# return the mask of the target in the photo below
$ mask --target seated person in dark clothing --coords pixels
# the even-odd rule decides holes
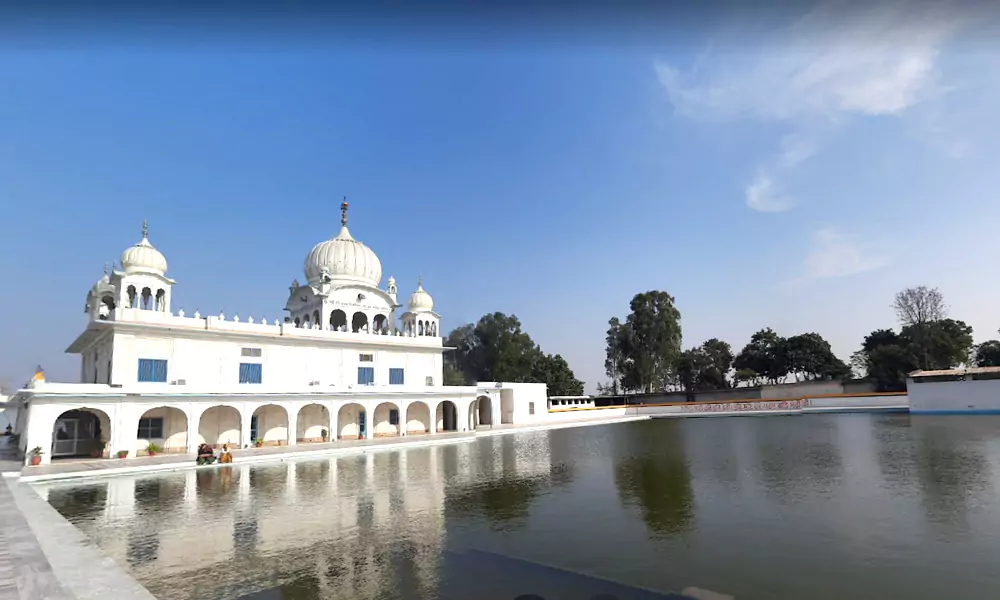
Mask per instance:
[[[198,446],[197,461],[196,461],[198,465],[206,464],[213,464],[217,460],[211,447],[204,443]]]

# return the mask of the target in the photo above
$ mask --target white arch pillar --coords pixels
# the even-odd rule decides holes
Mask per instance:
[[[240,413],[241,423],[241,433],[240,440],[242,448],[253,447],[254,442],[251,438],[251,420],[256,407],[252,406],[248,406],[245,402],[242,407],[238,409]]]
[[[283,406],[286,412],[286,421],[287,425],[286,442],[288,446],[293,446],[297,444],[297,428],[298,412],[302,407],[287,406]]]

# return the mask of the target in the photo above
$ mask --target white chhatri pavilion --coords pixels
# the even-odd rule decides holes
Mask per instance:
[[[200,443],[246,447],[258,442],[271,445],[474,430],[482,426],[547,421],[546,385],[481,383],[476,386],[442,386],[444,344],[433,299],[420,282],[402,313],[393,276],[381,289],[382,265],[374,252],[352,236],[347,227],[347,200],[342,203],[342,227],[336,236],[313,247],[304,264],[306,284],[292,281],[283,319],[191,314],[171,309],[173,280],[167,276],[167,258],[151,244],[145,222],[140,242],[122,252],[119,268],[108,269],[86,296],[87,327],[66,350],[82,356],[80,384],[47,383],[41,373],[9,400],[17,410],[15,430],[25,451],[41,446],[43,463],[59,457],[142,455],[152,443],[164,452],[193,453]]]

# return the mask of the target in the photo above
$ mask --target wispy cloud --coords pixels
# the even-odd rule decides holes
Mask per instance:
[[[757,51],[738,55],[713,53],[710,58],[701,57],[697,70],[686,73],[669,64],[655,63],[656,74],[677,114],[692,119],[720,120],[745,118],[787,123],[793,132],[780,140],[780,151],[765,159],[755,180],[746,187],[746,203],[752,209],[765,212],[783,212],[799,203],[787,192],[777,194],[779,176],[816,154],[827,136],[847,119],[862,116],[898,116],[917,104],[939,96],[945,91],[936,63],[943,45],[971,16],[969,12],[941,3],[900,1],[876,4],[859,10],[847,9],[843,3],[823,3],[801,20],[769,36]]]
[[[892,258],[885,248],[877,244],[863,242],[855,237],[844,234],[832,228],[823,228],[813,233],[811,248],[804,260],[802,276],[785,283],[793,284],[820,279],[848,277],[882,268],[892,263]]]

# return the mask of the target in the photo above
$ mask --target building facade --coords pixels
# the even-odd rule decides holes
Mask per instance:
[[[167,276],[167,258],[151,244],[145,222],[140,242],[122,252],[120,261],[91,288],[86,299],[87,326],[66,351],[81,356],[80,384],[48,383],[40,373],[11,399],[18,408],[16,429],[22,449],[42,448],[44,463],[53,457],[142,455],[148,448],[165,452],[194,452],[200,443],[246,447],[257,443],[284,444],[472,430],[485,426],[541,421],[547,415],[545,384],[480,384],[476,386],[442,386],[444,343],[432,296],[419,283],[405,305],[399,302],[397,283],[391,275],[382,288],[382,266],[376,254],[349,233],[346,200],[342,205],[342,226],[337,236],[316,245],[305,258],[305,283],[293,279],[282,319],[192,314],[171,308],[174,280]]]

